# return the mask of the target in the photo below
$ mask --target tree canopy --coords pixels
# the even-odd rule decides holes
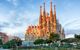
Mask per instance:
[[[14,48],[14,47],[22,45],[22,41],[19,39],[20,40],[14,39],[11,40],[4,44],[3,45],[2,47],[5,48]]]
[[[80,35],[75,34],[75,38],[80,40]]]
[[[36,39],[34,42],[34,44],[43,44],[44,42],[44,40],[42,39]]]
[[[0,48],[3,44],[2,39],[0,39]]]
[[[60,39],[60,38],[59,34],[51,33],[50,32],[50,36],[49,39],[53,41],[56,41]]]

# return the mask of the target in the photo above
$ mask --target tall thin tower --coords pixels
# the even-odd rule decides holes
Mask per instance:
[[[50,0],[50,32],[53,32],[53,13],[52,4],[52,0]]]
[[[44,6],[43,17],[43,28],[45,34],[46,32],[46,15],[45,4],[45,0],[44,1]]]
[[[53,26],[54,28],[53,30],[56,34],[57,29],[57,25],[56,14],[56,5],[54,3],[54,9],[53,20]]]
[[[39,25],[41,28],[41,30],[43,26],[42,25],[43,20],[42,17],[43,19],[42,12],[42,6],[40,6],[40,16],[39,21]]]
[[[42,39],[44,35],[43,32],[44,34],[43,29],[43,17],[42,6],[40,6],[40,16],[39,20],[40,32],[41,34],[40,35]]]

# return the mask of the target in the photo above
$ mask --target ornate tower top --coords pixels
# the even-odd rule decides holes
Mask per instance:
[[[52,11],[52,0],[50,0],[50,11]]]
[[[56,5],[54,3],[54,15],[56,15]]]
[[[42,16],[42,6],[40,6],[40,16]]]
[[[44,8],[43,15],[45,16],[46,13],[45,8],[45,2],[47,1],[44,0]]]
[[[42,6],[40,6],[40,16],[39,21],[39,25],[42,29],[42,23],[43,21],[42,16],[43,18],[42,11]]]
[[[54,27],[54,32],[58,31],[57,30],[57,26],[56,15],[56,6],[54,4],[54,12],[53,16],[54,16],[53,20],[54,22],[53,21],[54,25],[53,23]]]
[[[53,15],[52,3],[52,0],[50,0],[50,15],[51,19]]]
[[[40,6],[40,13],[39,24],[43,23],[42,22],[42,6]]]

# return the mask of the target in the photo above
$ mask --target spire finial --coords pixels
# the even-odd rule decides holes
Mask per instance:
[[[56,5],[54,3],[54,14],[56,14]]]
[[[40,6],[40,15],[42,15],[42,6]]]
[[[44,12],[45,10],[45,2],[47,1],[44,0]]]
[[[52,0],[50,0],[50,11],[52,11]]]
[[[52,0],[49,1],[52,2]]]
[[[45,4],[46,0],[44,0],[44,8],[43,15],[45,16],[46,11],[45,10]]]

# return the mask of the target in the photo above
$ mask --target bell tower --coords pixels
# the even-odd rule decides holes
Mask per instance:
[[[42,17],[43,19],[42,12],[42,6],[40,6],[40,13],[39,24],[39,25],[42,30],[42,24],[43,20]]]
[[[57,29],[57,25],[56,14],[56,5],[54,5],[54,9],[53,20],[53,26],[54,28],[53,30],[56,34]]]
[[[50,0],[50,32],[53,32],[53,13],[52,4],[52,0]]]
[[[43,10],[44,8],[43,13],[43,30],[45,31],[43,31],[45,35],[46,31],[46,15],[45,4],[45,0],[44,1],[44,6]]]

